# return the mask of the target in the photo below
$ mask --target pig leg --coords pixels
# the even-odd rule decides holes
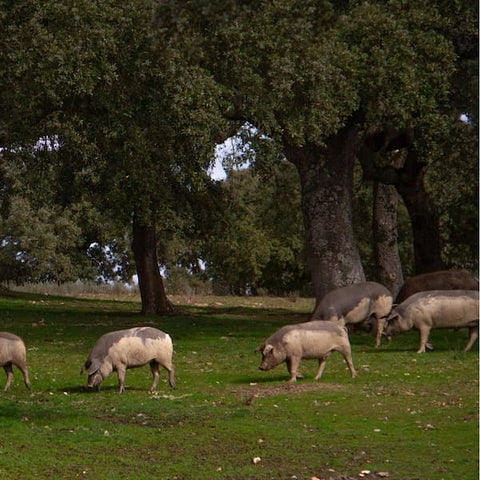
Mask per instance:
[[[314,380],[316,380],[320,379],[322,375],[325,368],[327,357],[326,355],[325,357],[321,357],[319,360],[319,365],[316,376],[315,375]]]
[[[355,378],[357,374],[354,367],[352,358],[351,353],[351,349],[348,345],[348,347],[344,347],[338,350],[342,355],[349,369],[351,376],[351,378]]]
[[[150,388],[150,392],[154,392],[156,389],[159,379],[160,374],[159,373],[159,366],[158,362],[154,361],[150,362],[150,367],[152,372],[153,378],[153,382]]]
[[[424,353],[426,350],[430,331],[430,327],[426,325],[422,325],[419,329],[420,337],[420,345],[418,351],[417,349],[417,353]]]
[[[297,377],[297,373],[300,363],[300,357],[290,357],[286,359],[287,364],[287,368],[290,375],[290,377],[288,381],[291,383],[295,382]]]
[[[465,352],[469,351],[476,340],[477,340],[479,332],[479,327],[477,324],[477,326],[469,328],[469,340],[464,350],[464,352]]]
[[[381,339],[384,329],[386,323],[386,319],[387,318],[383,317],[376,320],[376,334],[375,347],[379,347],[381,343]]]
[[[5,385],[4,390],[6,393],[9,389],[13,378],[13,371],[12,364],[6,364],[8,365],[4,365],[4,369],[7,376],[7,380]]]
[[[169,384],[171,388],[175,388],[174,369],[173,365],[172,365],[168,367],[165,367],[169,373]]]
[[[124,385],[125,381],[126,368],[123,366],[119,366],[121,367],[117,367],[117,372],[119,387],[119,394],[121,394],[123,393],[125,389]]]
[[[31,385],[30,384],[27,366],[25,365],[27,364],[24,363],[20,364],[15,365],[19,368],[23,375],[25,385],[29,390]]]

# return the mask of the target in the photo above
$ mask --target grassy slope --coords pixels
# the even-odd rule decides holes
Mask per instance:
[[[27,345],[33,390],[27,393],[17,369],[10,393],[0,393],[0,478],[5,479],[61,478],[130,479],[279,479],[342,478],[343,474],[357,478],[362,469],[372,471],[365,478],[378,478],[378,472],[388,472],[390,479],[478,479],[478,345],[468,355],[460,352],[466,342],[465,331],[434,331],[431,338],[436,351],[419,356],[415,352],[419,338],[413,331],[375,350],[372,336],[363,333],[351,335],[354,362],[359,375],[352,381],[340,354],[330,356],[322,381],[313,383],[316,362],[303,362],[302,369],[306,379],[293,386],[286,386],[286,369],[282,366],[270,372],[258,371],[259,357],[252,352],[259,343],[281,325],[305,321],[307,310],[292,303],[283,307],[185,306],[178,314],[162,318],[137,316],[138,303],[18,295],[0,298],[0,329],[19,334]],[[127,392],[119,397],[115,375],[106,380],[100,393],[87,391],[78,373],[96,339],[107,331],[150,323],[171,334],[174,340],[177,390],[169,390],[164,374],[155,395],[147,392],[151,380],[148,367],[127,371]],[[254,456],[262,459],[254,465]]]

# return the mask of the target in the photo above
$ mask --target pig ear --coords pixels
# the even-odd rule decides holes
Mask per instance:
[[[86,370],[89,376],[93,374],[99,370],[101,365],[100,362],[96,361],[97,362],[87,362],[84,367],[84,370]],[[89,363],[88,365],[86,364]]]
[[[265,346],[263,350],[263,354],[265,355],[271,352],[273,349],[274,348],[273,345],[269,344]]]
[[[254,353],[256,353],[263,350],[263,349],[265,345],[263,344],[261,345],[256,348],[255,347]]]

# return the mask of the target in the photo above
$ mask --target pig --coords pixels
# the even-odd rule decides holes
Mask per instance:
[[[426,351],[429,334],[432,328],[450,328],[469,327],[469,339],[464,351],[469,351],[478,336],[479,310],[479,292],[472,290],[435,290],[424,292],[419,292],[411,296],[399,305],[394,307],[387,320],[384,334],[389,336],[415,328],[419,330],[420,336],[420,344],[417,353],[422,353]]]
[[[379,346],[381,342],[381,338],[385,323],[385,319],[390,312],[392,305],[392,294],[387,288],[380,284],[375,282],[362,282],[339,288],[329,292],[319,302],[312,316],[312,320],[322,320],[337,321],[343,318],[344,324],[359,324],[359,323],[373,320],[376,324],[376,335],[375,346]]]
[[[99,391],[101,384],[113,371],[117,371],[119,387],[119,394],[123,394],[126,369],[140,367],[149,363],[153,377],[153,382],[149,391],[155,391],[159,378],[159,364],[169,372],[169,385],[175,389],[173,357],[173,345],[170,335],[151,327],[136,327],[130,329],[111,332],[101,336],[94,346],[90,355],[83,366],[80,373],[87,371],[88,375],[88,387],[95,388]]]
[[[0,332],[0,365],[3,366],[7,376],[7,380],[4,389],[5,393],[9,390],[13,377],[13,364],[22,372],[25,385],[29,390],[31,388],[26,360],[26,348],[24,343],[20,337],[8,332]]]
[[[475,277],[465,270],[444,270],[426,273],[414,276],[408,279],[401,288],[395,300],[395,304],[400,304],[410,296],[420,291],[443,290],[479,290],[479,282]]]
[[[319,365],[315,380],[320,378],[324,370],[327,357],[334,351],[341,352],[348,366],[352,378],[356,376],[351,354],[351,349],[346,328],[341,323],[328,321],[312,321],[303,323],[284,326],[268,338],[262,345],[254,350],[262,352],[262,358],[259,370],[268,371],[285,361],[290,375],[289,382],[295,382],[297,378],[302,378],[298,371],[301,359],[319,359]]]

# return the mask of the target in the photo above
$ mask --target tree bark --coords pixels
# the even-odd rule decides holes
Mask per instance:
[[[401,195],[408,211],[411,222],[413,234],[415,267],[415,273],[418,274],[444,269],[444,264],[441,258],[441,242],[439,230],[439,219],[432,200],[425,187],[424,181],[426,166],[423,162],[419,162],[417,154],[413,149],[409,149],[405,163],[400,178],[403,180],[397,184],[397,189]]]
[[[415,272],[418,274],[445,269],[441,256],[441,242],[439,230],[439,219],[433,202],[425,186],[424,180],[426,168],[426,164],[420,161],[413,145],[414,134],[410,131],[396,133],[387,129],[387,131],[364,143],[359,153],[360,160],[365,179],[374,180],[387,185],[394,185],[401,196],[409,214],[413,235],[415,266]],[[375,155],[380,155],[398,149],[406,149],[406,153],[404,165],[400,167],[391,165],[384,167],[378,167],[375,163]],[[379,138],[382,141],[376,142]]]
[[[398,196],[397,192],[394,186],[381,184],[375,181],[374,188],[374,208],[373,223],[374,251],[376,271],[376,279],[390,290],[394,299],[404,282],[401,262],[399,254],[397,239],[398,237],[397,218]]]
[[[142,306],[141,314],[154,314],[158,315],[165,314],[171,311],[172,307],[166,296],[162,277],[159,270],[157,254],[156,235],[155,224],[147,225],[140,224],[135,214],[133,220],[133,234],[132,249],[136,266]]]
[[[284,138],[284,145],[286,156],[298,169],[302,191],[302,207],[306,236],[306,256],[311,275],[313,292],[317,304],[326,293],[335,288],[366,280],[354,236],[352,220],[353,164],[359,141],[357,131],[352,128],[345,128],[328,141],[326,148],[310,144],[296,146]]]

